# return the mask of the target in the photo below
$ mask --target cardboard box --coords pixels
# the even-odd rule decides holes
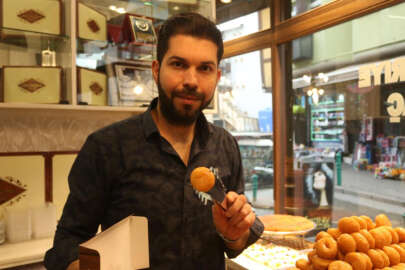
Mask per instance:
[[[78,101],[90,105],[96,105],[107,106],[107,75],[104,73],[84,68],[77,68],[78,76],[77,75],[78,81]]]
[[[78,2],[77,7],[77,33],[78,37],[83,39],[92,40],[107,41],[107,20],[105,15],[94,9],[82,3]]]
[[[6,0],[0,0],[0,17],[1,15],[0,26],[3,28],[10,28],[29,31],[52,34],[58,35],[63,34],[63,13],[62,4],[60,0]]]
[[[2,70],[2,81],[3,79],[2,87],[4,102],[42,103],[54,104],[60,102],[62,93],[62,69],[61,67],[13,66],[4,66]]]

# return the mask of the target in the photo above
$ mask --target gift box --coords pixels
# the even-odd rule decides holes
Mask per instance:
[[[62,67],[39,67],[35,66],[31,67],[27,66],[4,66],[2,70],[2,89],[4,102],[42,103],[60,103],[62,92]]]
[[[123,25],[123,37],[126,41],[138,44],[151,45],[155,44],[157,40],[156,34],[153,23],[153,19],[148,17],[131,14],[126,14]]]
[[[1,13],[0,26],[3,28],[10,28],[29,31],[59,35],[63,33],[62,23],[63,13],[61,1],[55,0],[0,0]]]
[[[107,105],[107,75],[104,73],[84,68],[77,68],[78,76],[77,74],[78,82],[78,97],[79,103],[90,105],[99,105],[103,106]]]
[[[78,37],[83,39],[92,40],[107,41],[107,23],[106,16],[98,11],[82,3],[78,2],[77,7],[77,33]]]

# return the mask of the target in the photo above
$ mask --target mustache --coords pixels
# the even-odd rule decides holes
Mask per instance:
[[[173,97],[190,98],[198,100],[200,100],[204,99],[205,95],[196,91],[196,88],[186,87],[185,86],[182,90],[174,91],[172,92]]]

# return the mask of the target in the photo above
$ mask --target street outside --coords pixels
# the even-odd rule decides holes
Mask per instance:
[[[373,218],[380,213],[385,213],[391,220],[394,226],[405,226],[405,181],[392,180],[388,179],[379,179],[375,178],[372,172],[354,170],[350,165],[342,164],[342,178],[341,185],[337,185],[335,178],[334,195],[334,199],[332,211],[332,218],[333,226],[335,226],[338,219],[345,216],[358,215],[366,215]],[[252,203],[258,216],[262,215],[274,213],[273,188],[257,189],[256,201],[253,200],[253,190],[247,190],[246,195]]]

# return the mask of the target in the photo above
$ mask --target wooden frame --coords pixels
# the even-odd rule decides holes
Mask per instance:
[[[291,146],[288,141],[292,131],[289,123],[288,106],[290,91],[287,83],[291,83],[292,74],[291,69],[291,59],[288,58],[290,48],[286,43],[298,38],[339,24],[397,4],[405,2],[404,0],[371,0],[367,1],[359,0],[335,0],[314,9],[290,18],[290,0],[275,0],[269,1],[271,6],[271,28],[263,31],[258,32],[239,38],[224,43],[224,58],[227,58],[270,47],[272,51],[272,77],[274,140],[274,167],[279,169],[274,171],[274,199],[275,203],[274,208],[276,213],[284,213],[285,195],[284,186],[287,180],[295,175],[292,167],[293,155]]]

